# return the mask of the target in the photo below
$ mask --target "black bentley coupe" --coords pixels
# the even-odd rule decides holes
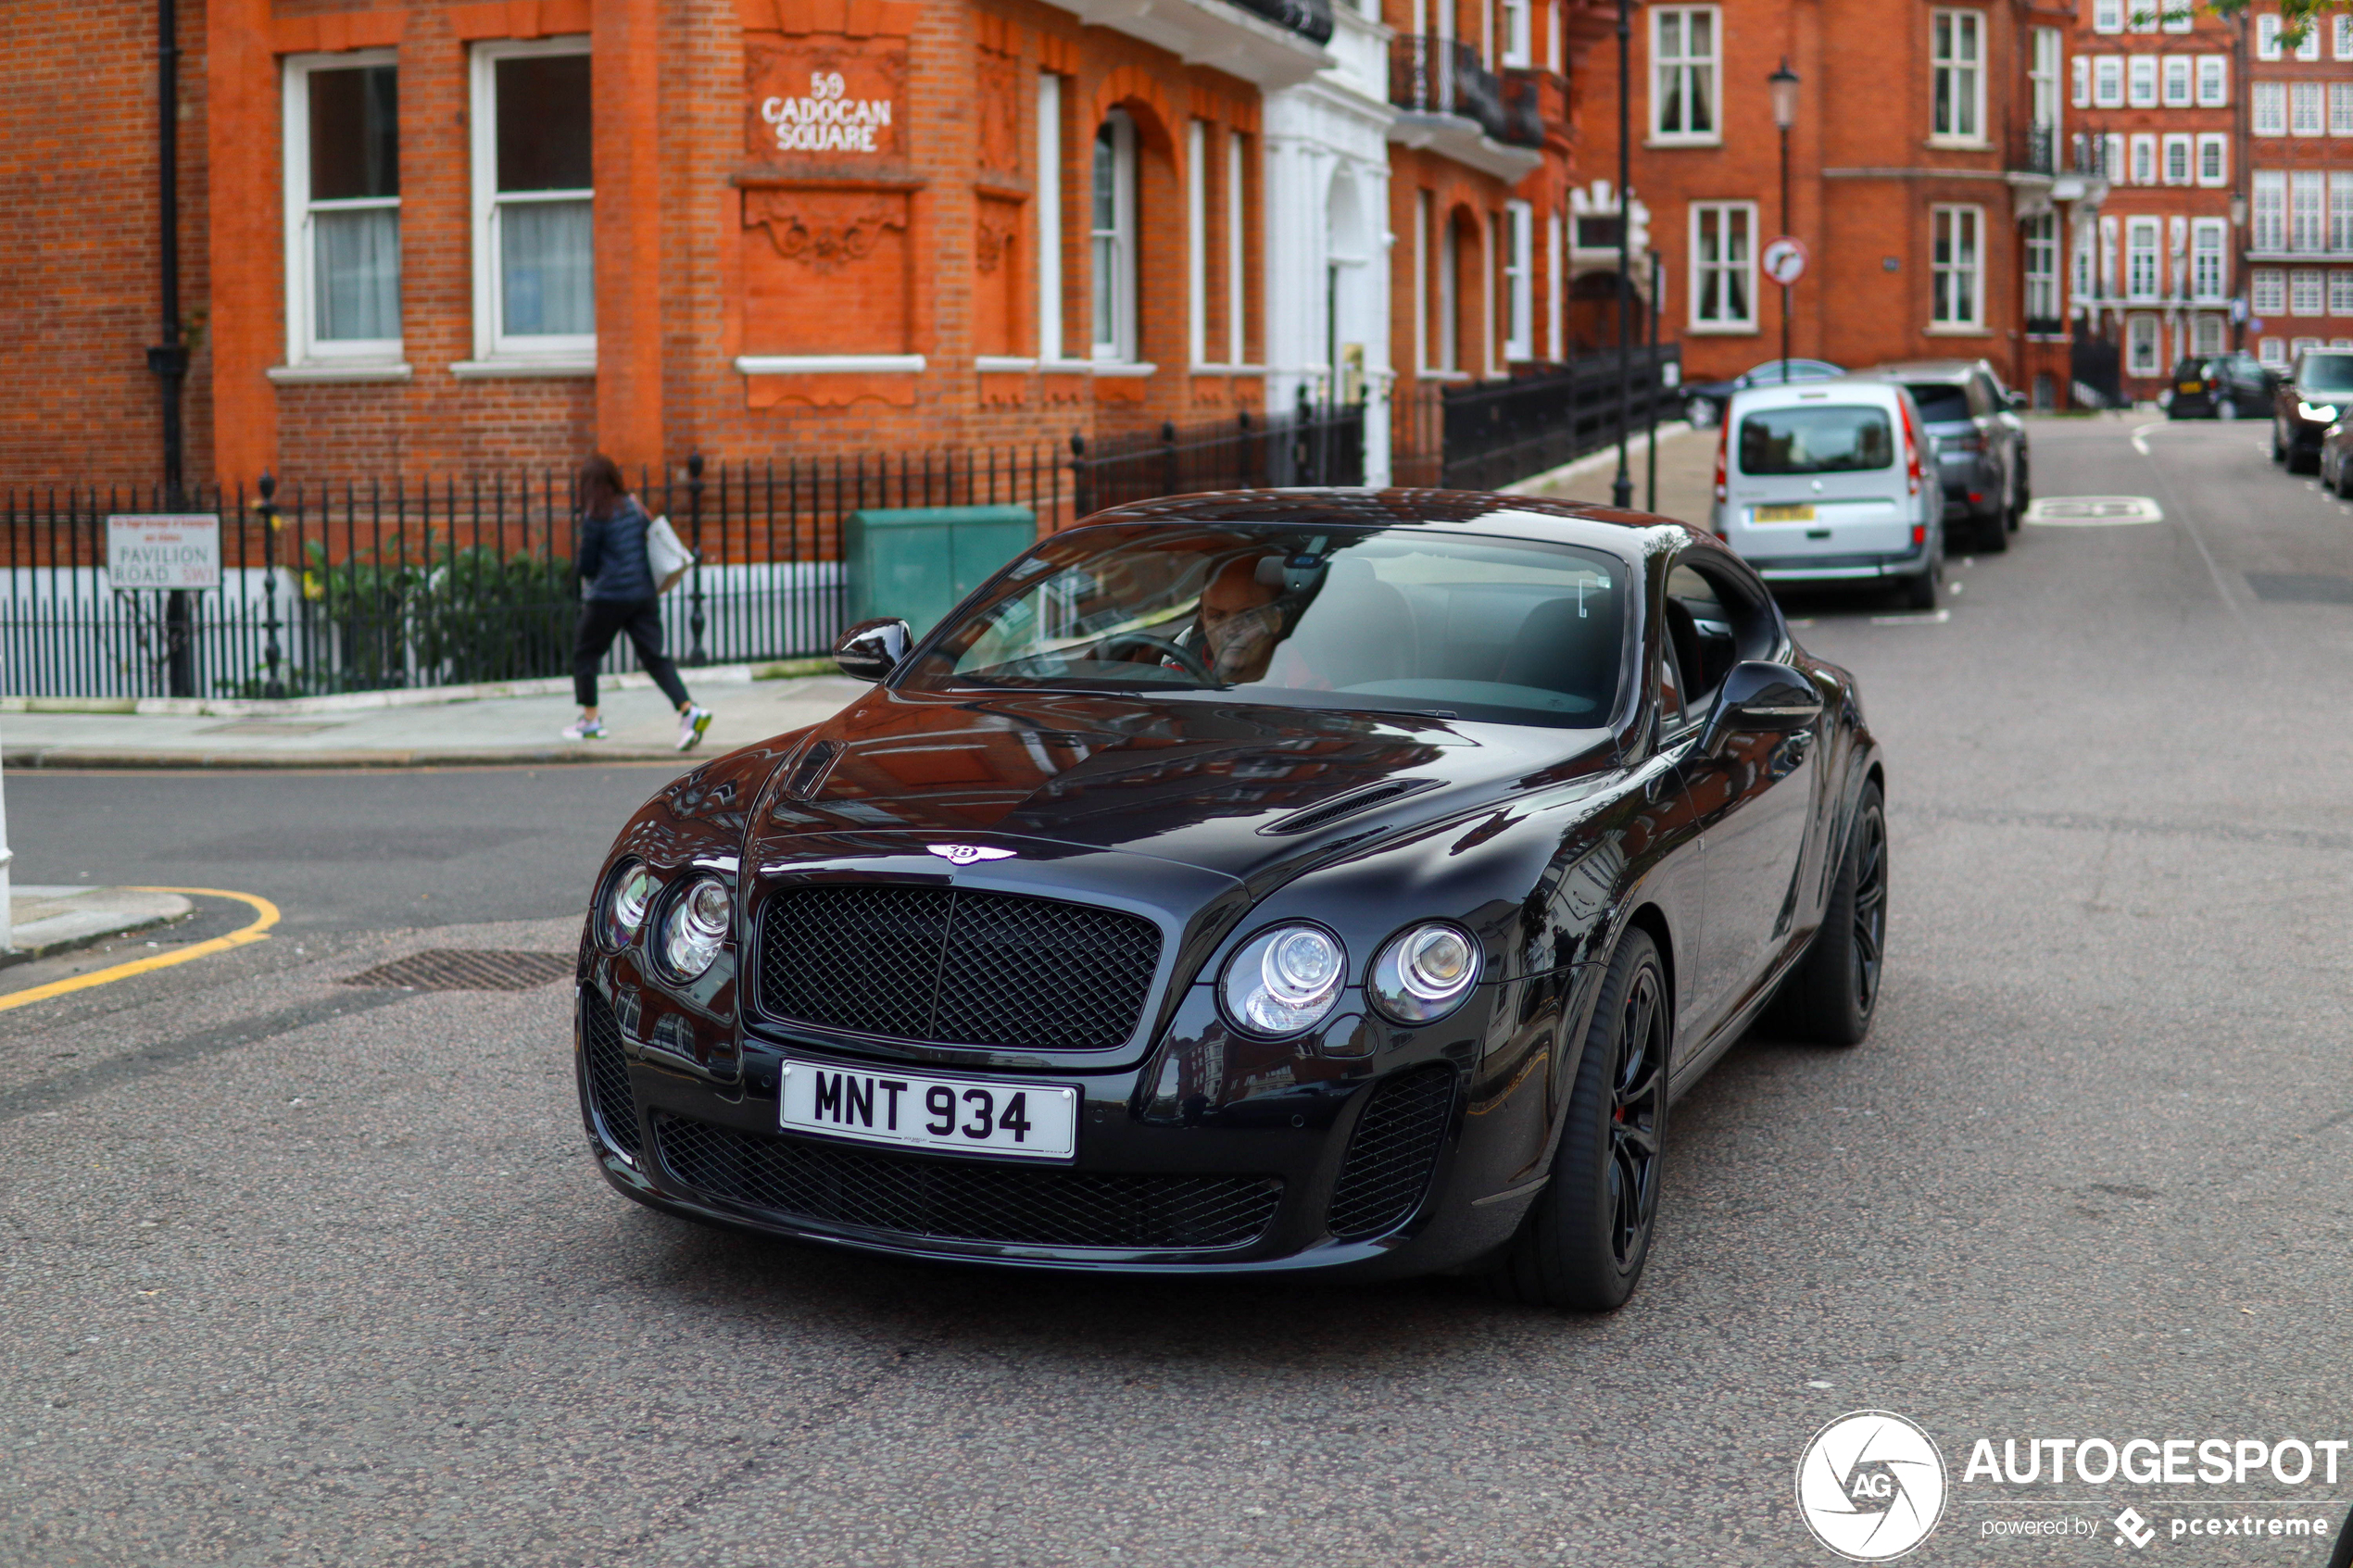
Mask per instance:
[[[1664,518],[1523,497],[1429,490],[1205,494],[1101,511],[1019,556],[921,638],[900,621],[865,621],[840,639],[839,664],[875,688],[826,722],[712,759],[663,788],[622,831],[598,875],[580,960],[576,1048],[582,1110],[601,1170],[629,1198],[693,1219],[887,1253],[1067,1269],[1164,1272],[1485,1273],[1507,1296],[1571,1309],[1613,1309],[1638,1283],[1655,1230],[1670,1106],[1753,1022],[1834,1046],[1861,1041],[1873,1019],[1887,907],[1881,762],[1850,675],[1803,652],[1758,577],[1713,538]]]

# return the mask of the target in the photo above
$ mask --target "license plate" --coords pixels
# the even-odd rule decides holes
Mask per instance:
[[[998,1080],[979,1081],[901,1073],[873,1073],[787,1061],[780,1071],[780,1125],[783,1130],[942,1152],[973,1152],[1045,1160],[1065,1160],[1074,1156],[1078,1094],[1074,1087]]]
[[[2203,391],[2203,383],[2193,381],[2178,383],[2178,390],[2183,393],[2195,394]]]
[[[1754,521],[1760,523],[1770,522],[1811,522],[1815,520],[1816,508],[1812,504],[1783,504],[1780,505],[1759,505],[1754,508]]]

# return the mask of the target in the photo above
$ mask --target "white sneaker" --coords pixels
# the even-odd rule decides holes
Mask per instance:
[[[689,705],[681,714],[681,726],[676,748],[682,752],[693,749],[703,738],[714,717],[711,712],[698,706]]]
[[[592,721],[583,719],[575,721],[561,732],[561,738],[574,742],[606,738],[607,729],[601,719]]]

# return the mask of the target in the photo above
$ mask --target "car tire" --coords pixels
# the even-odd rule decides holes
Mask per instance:
[[[1672,1033],[1671,993],[1657,948],[1646,931],[1627,931],[1610,962],[1580,1058],[1549,1181],[1488,1278],[1492,1290],[1505,1300],[1567,1311],[1611,1311],[1628,1300],[1643,1272],[1655,1230],[1667,1120],[1667,1071]]]
[[[1935,610],[1939,601],[1939,567],[1932,558],[1928,569],[1905,582],[1901,601],[1906,608],[1916,610]]]
[[[2225,397],[2217,401],[2213,417],[2219,420],[2236,420],[2240,416],[2235,398]]]
[[[2000,508],[1975,521],[1976,549],[1982,554],[2002,554],[2008,548],[2008,534],[2013,508]]]
[[[2277,465],[2285,465],[2288,461],[2288,449],[2283,439],[2280,422],[2275,416],[2272,423],[2271,439],[2271,460]]]
[[[2348,470],[2340,457],[2334,488],[2335,494],[2340,499],[2353,500],[2353,470]]]
[[[1782,982],[1764,1022],[1767,1032],[1778,1037],[1843,1047],[1857,1045],[1868,1036],[1875,1015],[1883,958],[1886,916],[1887,851],[1882,794],[1878,784],[1868,784],[1862,795],[1821,923],[1806,956]]]

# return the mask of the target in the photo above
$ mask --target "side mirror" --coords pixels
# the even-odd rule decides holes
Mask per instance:
[[[1743,661],[1727,675],[1703,733],[1701,749],[1706,755],[1715,756],[1733,735],[1744,734],[1788,734],[1810,727],[1818,721],[1823,703],[1818,690],[1806,675],[1790,666],[1768,661]]]
[[[879,682],[887,678],[904,659],[913,639],[908,621],[894,617],[864,621],[848,629],[837,640],[834,650],[837,663],[845,674],[863,681]]]
[[[2010,390],[2007,395],[2007,408],[2013,411],[2025,410],[2029,406],[2030,399],[2028,394],[2021,390]]]

